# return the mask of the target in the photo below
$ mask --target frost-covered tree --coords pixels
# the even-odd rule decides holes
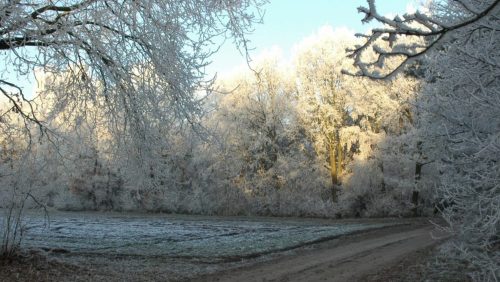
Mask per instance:
[[[39,151],[34,149],[36,146],[30,136],[25,125],[26,120],[17,114],[11,111],[7,111],[0,119],[0,158],[0,208],[2,212],[0,219],[0,256],[12,256],[16,254],[20,247],[24,232],[23,218],[25,207],[44,206],[44,203],[39,201],[36,196],[36,190],[41,186],[46,185],[47,181],[51,181],[50,176],[47,172],[46,163],[38,157]],[[0,105],[0,109],[6,105]]]
[[[500,276],[500,219],[500,189],[499,185],[500,141],[498,133],[500,126],[499,79],[500,73],[498,44],[500,37],[500,1],[459,0],[459,1],[435,1],[427,13],[418,12],[391,19],[378,14],[374,1],[368,1],[370,7],[358,9],[366,15],[364,21],[375,20],[383,23],[384,27],[374,29],[370,35],[361,35],[366,41],[351,51],[359,71],[354,75],[363,75],[378,79],[389,78],[402,71],[412,62],[412,70],[419,69],[425,76],[426,84],[422,90],[423,108],[427,110],[421,121],[421,131],[427,139],[422,141],[429,148],[433,148],[433,157],[437,160],[441,175],[441,184],[436,192],[443,201],[443,215],[449,224],[449,230],[456,235],[455,249],[449,251],[449,255],[467,260],[470,265],[470,277],[478,281],[497,281]],[[396,66],[385,72],[379,69],[387,59],[400,60]],[[424,38],[424,42],[417,44],[406,44],[400,41],[406,37]],[[376,60],[366,61],[362,54],[372,48],[377,54]],[[385,49],[376,43],[379,38],[390,42]]]
[[[332,201],[337,201],[337,191],[341,182],[342,171],[345,167],[345,159],[347,151],[352,146],[341,133],[342,128],[349,126],[351,122],[349,112],[349,99],[350,91],[347,85],[352,79],[341,74],[341,69],[347,66],[348,62],[344,55],[344,50],[353,39],[352,35],[346,31],[334,33],[331,29],[323,28],[316,37],[312,37],[303,41],[297,52],[295,60],[299,93],[299,97],[302,122],[310,129],[318,153],[323,156],[330,170],[331,180],[331,193]]]
[[[33,146],[43,152],[43,145],[56,152],[36,155],[51,160],[53,173],[80,195],[104,194],[99,187],[111,188],[110,183],[124,181],[121,185],[157,194],[175,179],[171,170],[172,162],[174,147],[169,140],[182,124],[198,123],[200,91],[206,86],[204,68],[209,62],[210,57],[219,47],[212,42],[220,42],[224,39],[232,39],[242,51],[246,51],[246,35],[260,19],[261,8],[265,1],[190,1],[104,1],[98,0],[66,1],[9,1],[0,3],[0,46],[2,61],[0,76],[0,94],[7,106],[0,111],[2,130],[10,126],[11,114],[18,114],[28,125],[22,133],[37,135],[29,126],[32,121],[45,131],[52,132],[48,144]],[[36,72],[39,85],[35,98],[23,92],[21,79],[31,72]],[[146,197],[137,191],[129,194],[141,205]],[[94,209],[102,201],[95,199]]]
[[[15,75],[21,75],[34,71],[35,67],[50,73],[67,72],[68,78],[63,82],[67,88],[78,88],[82,90],[76,93],[65,91],[59,94],[62,100],[79,100],[82,105],[97,98],[102,98],[111,118],[134,129],[137,138],[143,138],[142,115],[146,106],[149,111],[173,111],[184,118],[189,117],[198,110],[193,93],[203,81],[203,69],[209,57],[217,49],[211,42],[218,36],[233,38],[237,45],[245,50],[247,42],[245,36],[252,24],[261,19],[253,11],[259,12],[264,1],[201,1],[197,0],[181,1],[160,0],[142,1],[131,1],[74,0],[68,1],[8,1],[0,4],[0,48],[3,52],[2,74],[9,72]],[[9,81],[7,76],[2,75],[0,82],[0,93],[8,99],[12,109],[27,119],[43,125],[31,107],[30,98],[22,90],[22,81]],[[140,90],[143,85],[155,88],[155,92],[160,92],[168,98],[168,105],[155,105],[149,94]]]
[[[19,247],[22,231],[22,216],[24,208],[43,205],[66,209],[138,209],[184,212],[201,212],[195,209],[182,208],[182,201],[190,200],[182,190],[193,172],[188,152],[190,148],[174,138],[184,124],[197,123],[200,112],[198,91],[206,87],[204,68],[218,47],[212,43],[232,38],[242,51],[247,51],[245,35],[260,18],[260,7],[266,1],[169,1],[109,1],[91,0],[41,1],[1,1],[0,6],[0,54],[2,63],[0,67],[0,206],[6,213],[0,234],[0,255],[9,255]],[[23,91],[24,80],[33,72],[37,73],[38,90],[34,97]],[[39,134],[50,133],[43,141]]]
[[[356,42],[352,33],[346,30],[334,30],[325,26],[316,34],[304,40],[296,51],[295,63],[298,94],[298,110],[301,122],[305,127],[308,134],[314,142],[316,151],[330,171],[332,182],[332,198],[336,201],[340,191],[339,205],[347,206],[343,209],[350,215],[402,215],[409,204],[408,196],[414,188],[413,171],[414,159],[400,148],[411,146],[414,142],[406,135],[413,127],[414,95],[417,83],[413,78],[407,75],[401,75],[393,82],[375,83],[367,79],[343,75],[341,70],[350,68],[354,61],[346,57],[345,48]],[[393,205],[385,198],[396,198]],[[366,54],[372,58],[375,54]]]
[[[240,168],[239,174],[241,184],[246,188],[241,188],[256,196],[265,198],[275,189],[279,189],[282,185],[276,170],[274,169],[285,141],[286,131],[285,119],[290,115],[288,98],[292,97],[289,89],[290,83],[278,68],[279,67],[276,54],[272,54],[260,60],[256,64],[257,72],[244,72],[237,75],[240,77],[224,80],[223,92],[232,91],[220,100],[218,115],[217,119],[225,123],[218,123],[229,145]],[[261,185],[255,185],[260,178]]]
[[[327,215],[329,206],[328,197],[322,197],[327,192],[323,175],[325,171],[316,159],[316,155],[295,110],[297,92],[290,67],[282,61],[278,50],[271,50],[253,65],[255,72],[247,71],[222,81],[221,88],[228,94],[221,94],[217,110],[210,120],[224,144],[227,165],[233,188],[239,189],[246,194],[252,211],[261,214],[290,215],[302,215],[306,214]]]

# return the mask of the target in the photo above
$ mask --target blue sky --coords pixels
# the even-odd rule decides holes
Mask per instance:
[[[289,55],[292,47],[306,37],[314,33],[322,26],[329,25],[335,28],[345,27],[356,32],[365,33],[372,25],[361,24],[362,14],[357,13],[357,6],[367,6],[366,0],[271,0],[265,7],[264,24],[255,26],[255,32],[248,36],[252,50],[250,55],[254,57],[261,52],[274,46],[279,46],[285,56]],[[245,59],[231,42],[226,42],[219,52],[213,56],[211,65],[207,67],[207,74],[212,75],[216,73],[223,74],[245,63]],[[409,0],[376,0],[376,6],[379,13],[383,15],[390,14],[404,14],[409,4],[416,2]]]

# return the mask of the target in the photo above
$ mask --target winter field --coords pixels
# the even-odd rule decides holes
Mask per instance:
[[[340,221],[316,219],[247,217],[215,217],[155,214],[79,212],[50,212],[49,222],[42,213],[28,212],[24,222],[24,235],[22,247],[32,250],[41,250],[49,256],[70,263],[89,266],[113,263],[132,267],[141,268],[161,263],[172,273],[181,276],[212,272],[231,265],[236,266],[250,259],[264,260],[274,255],[303,246],[324,241],[355,232],[395,225],[396,223],[389,220]],[[116,265],[111,266],[116,269]]]

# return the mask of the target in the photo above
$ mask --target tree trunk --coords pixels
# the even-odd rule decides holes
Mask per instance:
[[[420,215],[418,207],[419,207],[419,191],[417,190],[413,190],[412,195],[411,203],[412,203],[414,207],[413,210],[413,216],[418,216]],[[415,167],[415,186],[416,188],[421,177],[421,172],[423,164],[416,162]]]
[[[332,200],[333,202],[337,202],[337,195],[338,175],[337,163],[335,149],[335,144],[331,143],[329,144],[330,158],[329,156],[330,164],[330,170],[332,182],[331,192],[332,196]]]
[[[384,173],[384,171],[383,162],[381,158],[379,162],[379,166],[381,173],[381,192],[385,192],[386,188],[385,190],[386,187]]]
[[[343,151],[344,153],[343,147],[340,141],[340,139],[338,133],[337,134],[337,151],[336,149],[337,157],[337,182],[339,182],[338,175],[339,177],[342,173],[343,159]]]
[[[332,192],[332,201],[335,202],[337,201],[338,186],[340,185],[340,176],[342,172],[342,167],[344,159],[343,158],[343,149],[342,145],[340,141],[339,132],[337,131],[335,135],[335,138],[331,141],[329,145],[330,157],[330,163],[332,183],[331,194]]]

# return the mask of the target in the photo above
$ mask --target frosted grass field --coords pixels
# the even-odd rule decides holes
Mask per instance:
[[[392,221],[340,221],[316,219],[273,218],[257,217],[220,217],[150,214],[119,213],[69,212],[50,212],[50,220],[48,224],[42,214],[28,212],[24,221],[26,234],[21,245],[27,249],[40,249],[48,251],[50,255],[74,263],[94,266],[111,265],[115,270],[119,265],[128,271],[133,268],[142,269],[149,267],[155,267],[182,277],[202,273],[207,273],[233,265],[239,264],[250,259],[263,259],[267,256],[286,251],[306,245],[334,238],[338,236],[363,230],[393,225]]]
[[[25,220],[26,235],[22,245],[29,248],[62,249],[70,253],[84,253],[88,254],[164,256],[168,257],[229,260],[241,257],[252,257],[263,254],[286,250],[337,236],[367,229],[383,227],[388,223],[329,223],[319,220],[263,218],[178,216],[172,215],[150,215],[103,213],[56,213],[50,215],[50,223],[46,223],[42,215],[29,214]]]

